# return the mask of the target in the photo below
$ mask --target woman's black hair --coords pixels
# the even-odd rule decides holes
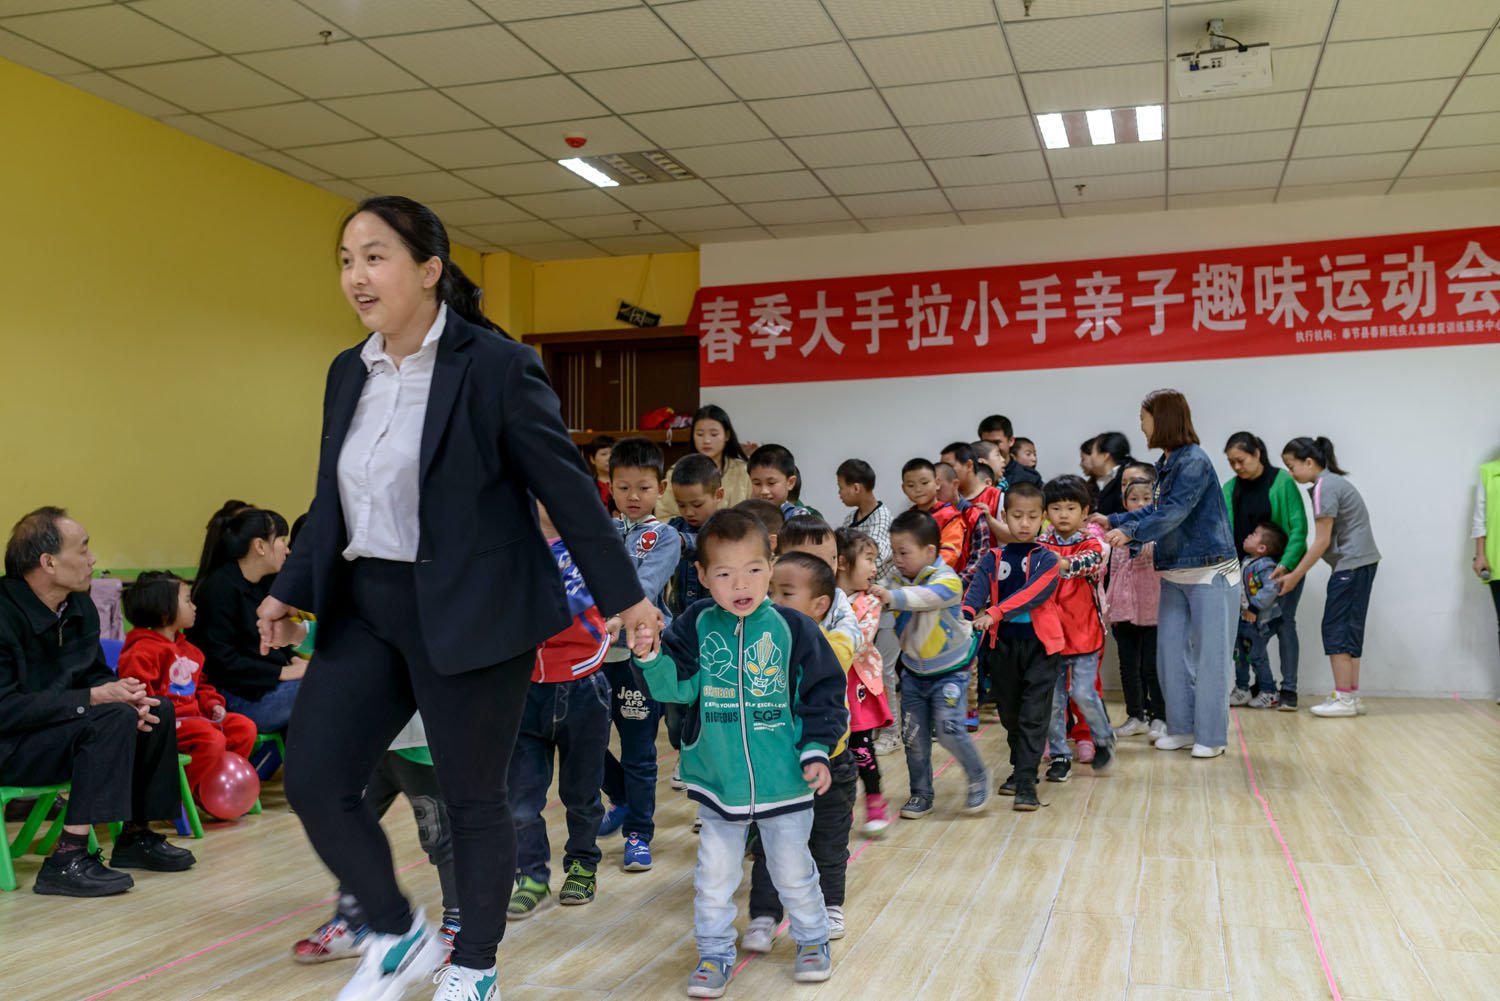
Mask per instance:
[[[149,629],[162,629],[173,625],[177,620],[178,613],[179,587],[185,582],[175,574],[167,571],[145,571],[124,590],[122,597],[122,610],[125,617],[135,627]]]
[[[713,420],[723,427],[725,434],[725,444],[722,457],[729,459],[747,460],[747,456],[739,439],[729,416],[723,408],[713,404],[708,404],[700,407],[693,416],[690,437],[697,424],[705,420]]]
[[[1301,461],[1313,460],[1326,470],[1339,475],[1348,475],[1346,470],[1338,466],[1333,444],[1327,437],[1297,437],[1288,442],[1282,451],[1284,455],[1289,454]]]
[[[1258,454],[1259,460],[1266,468],[1274,465],[1264,441],[1259,437],[1248,431],[1239,431],[1231,435],[1223,448],[1226,453],[1231,449],[1237,449],[1251,455]]]
[[[255,539],[270,541],[288,534],[288,525],[284,517],[277,512],[254,507],[239,501],[229,501],[218,510],[209,523],[193,587],[195,595],[207,577],[221,566],[242,559],[249,551]]]
[[[1130,452],[1130,444],[1126,435],[1117,431],[1108,431],[1099,434],[1094,440],[1092,444],[1094,451],[1109,455],[1117,465],[1125,465],[1131,457]]]
[[[364,199],[344,219],[340,226],[340,236],[355,216],[369,211],[395,230],[413,260],[420,264],[436,257],[441,262],[442,272],[436,288],[437,298],[465,320],[507,336],[504,330],[484,315],[481,309],[482,292],[451,259],[451,248],[447,231],[440,219],[431,209],[412,199],[397,195],[378,195]]]
[[[593,462],[598,452],[607,448],[611,448],[617,443],[617,439],[608,435],[599,435],[580,446],[580,453],[589,465],[591,471]]]

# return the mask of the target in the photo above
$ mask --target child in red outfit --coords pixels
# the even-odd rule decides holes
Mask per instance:
[[[203,779],[214,771],[225,751],[249,756],[257,736],[256,725],[246,716],[226,711],[225,700],[212,686],[199,679],[205,655],[181,634],[195,623],[196,612],[187,583],[170,572],[144,572],[123,594],[123,612],[134,628],[127,634],[119,660],[118,677],[144,681],[151,696],[170,699],[176,716],[176,734],[179,751],[192,759],[185,769],[190,787],[195,791]]]

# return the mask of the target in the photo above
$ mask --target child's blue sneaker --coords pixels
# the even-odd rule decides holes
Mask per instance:
[[[619,831],[623,826],[627,813],[627,807],[619,804],[612,804],[606,809],[598,830],[598,837],[607,837]]]
[[[702,959],[690,977],[688,984],[688,996],[698,998],[718,998],[725,994],[730,977],[729,964],[714,960]]]
[[[626,836],[624,851],[623,869],[628,872],[645,871],[650,870],[652,866],[652,859],[649,844],[637,834],[632,832]]]
[[[818,982],[827,981],[831,975],[831,962],[829,944],[826,942],[819,944],[799,945],[794,964],[794,982]]]

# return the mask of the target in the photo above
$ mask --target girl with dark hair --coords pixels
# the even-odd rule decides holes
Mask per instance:
[[[1112,529],[1104,540],[1112,547],[1128,546],[1132,541],[1154,542],[1153,564],[1161,574],[1158,615],[1158,674],[1166,704],[1167,732],[1154,743],[1159,750],[1175,750],[1191,746],[1194,758],[1210,758],[1222,755],[1227,744],[1228,700],[1232,667],[1232,646],[1239,616],[1240,566],[1212,462],[1199,443],[1186,399],[1177,390],[1155,390],[1142,402],[1140,423],[1149,447],[1163,450],[1152,504],[1110,516],[1095,515],[1096,522]]]
[[[691,430],[694,451],[712,459],[720,470],[724,492],[724,506],[731,507],[751,497],[751,485],[747,465],[747,454],[726,411],[714,404],[703,405],[694,415]],[[669,520],[679,514],[673,493],[669,490],[663,492],[656,509],[656,516],[662,520]]]
[[[571,622],[558,568],[537,522],[532,496],[543,502],[604,615],[619,615],[635,652],[648,657],[656,647],[661,616],[644,597],[633,568],[560,417],[559,404],[535,352],[506,338],[479,310],[479,291],[452,262],[447,232],[433,211],[405,197],[383,196],[365,200],[343,221],[339,247],[342,291],[371,336],[334,359],[328,375],[316,492],[299,542],[258,611],[263,649],[297,641],[296,610],[317,615],[316,669],[304,678],[290,734],[286,793],[318,854],[360,904],[370,929],[359,964],[338,1001],[385,1001],[432,975],[448,953],[436,927],[410,905],[397,883],[388,843],[364,792],[382,755],[418,709],[427,725],[428,744],[451,822],[455,879],[463,923],[434,997],[439,1001],[490,1001],[497,996],[496,948],[502,936],[518,852],[506,781],[538,646]]]
[[[1345,478],[1347,472],[1338,465],[1332,442],[1325,438],[1296,437],[1283,448],[1283,460],[1297,483],[1312,485],[1314,534],[1297,566],[1279,577],[1282,602],[1295,591],[1310,568],[1323,558],[1332,566],[1322,624],[1324,651],[1330,659],[1336,689],[1325,702],[1310,709],[1313,714],[1326,717],[1350,717],[1364,714],[1365,708],[1359,693],[1359,672],[1368,606],[1380,555],[1372,533],[1368,512],[1359,491]]]
[[[1264,442],[1249,431],[1238,431],[1227,440],[1224,452],[1234,476],[1222,485],[1235,544],[1243,553],[1243,543],[1261,522],[1273,522],[1286,533],[1288,541],[1279,564],[1286,572],[1295,569],[1307,549],[1308,524],[1303,495],[1290,473],[1273,465]],[[1252,694],[1238,679],[1230,698],[1231,704],[1296,711],[1299,646],[1295,615],[1302,591],[1283,592],[1276,605],[1282,614],[1268,628],[1278,639],[1281,673],[1280,692],[1260,690]]]

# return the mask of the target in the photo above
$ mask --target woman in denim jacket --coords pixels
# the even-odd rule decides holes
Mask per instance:
[[[1132,540],[1155,543],[1154,566],[1161,574],[1158,632],[1158,670],[1167,712],[1167,734],[1156,741],[1157,749],[1174,750],[1191,746],[1194,757],[1209,758],[1222,754],[1227,743],[1228,703],[1232,665],[1232,645],[1239,613],[1240,568],[1213,461],[1200,446],[1186,399],[1176,390],[1156,390],[1142,402],[1141,427],[1151,448],[1162,449],[1153,504],[1095,520],[1111,529],[1105,541],[1112,546],[1127,546]]]

